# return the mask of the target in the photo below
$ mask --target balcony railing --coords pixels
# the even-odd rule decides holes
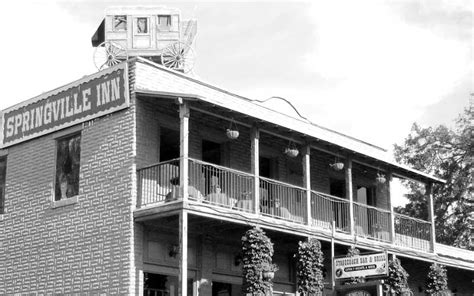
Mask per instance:
[[[331,230],[333,222],[337,231],[350,232],[349,201],[344,199],[321,193],[312,190],[311,195],[311,225],[318,227]]]
[[[431,235],[431,223],[423,220],[407,216],[400,214],[395,214],[394,218],[395,230],[395,236],[394,243],[397,245],[418,249],[425,251],[430,251],[431,247],[430,243]]]
[[[169,296],[171,291],[163,289],[159,289],[145,288],[144,291],[144,296]]]
[[[138,182],[139,202],[139,206],[144,206],[156,203],[163,202],[167,199],[172,199],[172,188],[179,183],[179,159],[172,159],[174,160],[165,161],[158,164],[146,167],[137,171]]]
[[[354,203],[354,211],[355,229],[356,235],[375,239],[385,241],[390,241],[390,211],[358,203]]]
[[[306,215],[306,196],[305,189],[281,182],[266,178],[260,177],[260,195],[261,213],[264,215],[270,216],[299,223],[304,223]]]
[[[189,159],[189,198],[193,200],[204,201],[202,202],[248,212],[253,212],[253,198],[252,194],[254,185],[254,179],[253,175],[239,171],[224,167],[204,162],[197,160]]]
[[[256,213],[260,215],[302,224],[309,220],[310,226],[331,231],[335,225],[335,231],[350,233],[350,204],[348,200],[311,190],[310,211],[311,217],[307,220],[307,191],[303,188],[267,178],[259,177],[259,193],[260,201],[258,209],[255,209],[255,176],[252,174],[189,158],[188,193],[188,199],[195,201],[240,212]],[[182,197],[183,193],[182,186],[179,186],[179,159],[174,159],[137,170],[138,186],[138,207],[168,202]],[[389,242],[392,238],[390,236],[391,215],[390,211],[354,202],[353,204],[355,225],[354,229],[357,236]],[[398,214],[394,214],[395,230],[394,244],[427,251],[431,250],[430,240],[431,234],[431,226],[429,222]]]

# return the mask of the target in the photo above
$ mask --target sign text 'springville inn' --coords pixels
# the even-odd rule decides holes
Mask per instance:
[[[127,69],[127,65],[124,63],[117,66],[90,76],[84,79],[74,82],[59,89],[49,92],[29,101],[22,105],[5,110],[2,119],[2,147],[8,146],[73,125],[128,107],[129,103]]]

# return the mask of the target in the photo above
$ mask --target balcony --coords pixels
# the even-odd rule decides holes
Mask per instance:
[[[304,227],[308,229],[350,237],[351,233],[350,204],[349,200],[289,184],[268,178],[256,177],[252,174],[213,164],[194,159],[188,159],[189,176],[188,181],[188,200],[199,205],[201,209],[210,208],[223,212],[243,216],[249,219],[271,219],[274,223],[280,221],[297,229]],[[370,206],[361,203],[353,202],[354,228],[354,235],[359,238],[427,252],[431,251],[430,239],[431,235],[431,224],[426,221],[398,214],[393,214],[388,210]],[[138,208],[154,208],[166,205],[174,201],[181,200],[183,196],[183,187],[179,186],[180,164],[180,159],[174,159],[140,169],[137,173],[138,179]],[[392,214],[393,218],[394,231],[392,231]],[[257,193],[255,183],[259,183]],[[306,201],[309,195],[310,201]]]

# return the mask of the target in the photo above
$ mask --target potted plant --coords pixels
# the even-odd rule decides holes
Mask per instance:
[[[272,289],[271,277],[277,269],[276,265],[272,264],[272,258],[274,251],[273,244],[262,229],[258,227],[254,227],[246,232],[241,239],[242,245],[242,258],[243,268],[242,266],[243,280],[242,291],[244,295],[250,293],[254,295],[263,294],[263,295]]]
[[[234,140],[238,138],[239,136],[239,132],[235,123],[233,119],[232,118],[229,128],[226,129],[226,134],[229,139]]]
[[[330,166],[331,168],[337,171],[339,171],[343,169],[344,167],[344,163],[342,162],[336,162],[332,164],[330,164]]]
[[[296,264],[297,282],[298,292],[304,295],[321,295],[324,286],[323,279],[323,262],[324,258],[320,242],[314,238],[309,238],[305,241],[299,241],[298,251],[294,256],[297,260]]]
[[[274,277],[275,273],[278,269],[277,265],[272,263],[264,262],[261,267],[262,271],[262,278],[265,280],[272,280]]]
[[[448,281],[446,268],[442,265],[434,263],[430,266],[430,270],[427,276],[425,286],[426,288],[425,293],[428,295],[441,295],[448,290],[448,284],[447,286]]]
[[[380,184],[384,184],[386,181],[386,179],[384,175],[379,173],[377,173],[376,180],[376,182]]]
[[[284,152],[286,155],[292,158],[297,157],[299,153],[299,150],[294,147],[287,147]]]
[[[226,129],[226,134],[229,139],[233,140],[238,138],[239,136],[239,132],[238,130]]]

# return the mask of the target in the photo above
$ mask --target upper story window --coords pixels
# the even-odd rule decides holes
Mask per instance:
[[[72,197],[78,195],[79,191],[79,179],[80,157],[80,150],[81,134],[75,134],[70,136],[64,137],[57,140],[56,172],[55,197],[56,201]]]
[[[141,17],[137,18],[137,33],[142,34],[147,34],[148,32],[148,18],[144,17]]]
[[[126,31],[127,29],[127,16],[125,15],[117,15],[113,17],[113,30],[116,31]]]
[[[1,159],[0,157],[0,214],[3,214],[4,212],[5,191],[6,177],[6,157],[2,157]]]
[[[171,16],[169,15],[158,15],[158,29],[162,31],[169,31],[171,28]]]

